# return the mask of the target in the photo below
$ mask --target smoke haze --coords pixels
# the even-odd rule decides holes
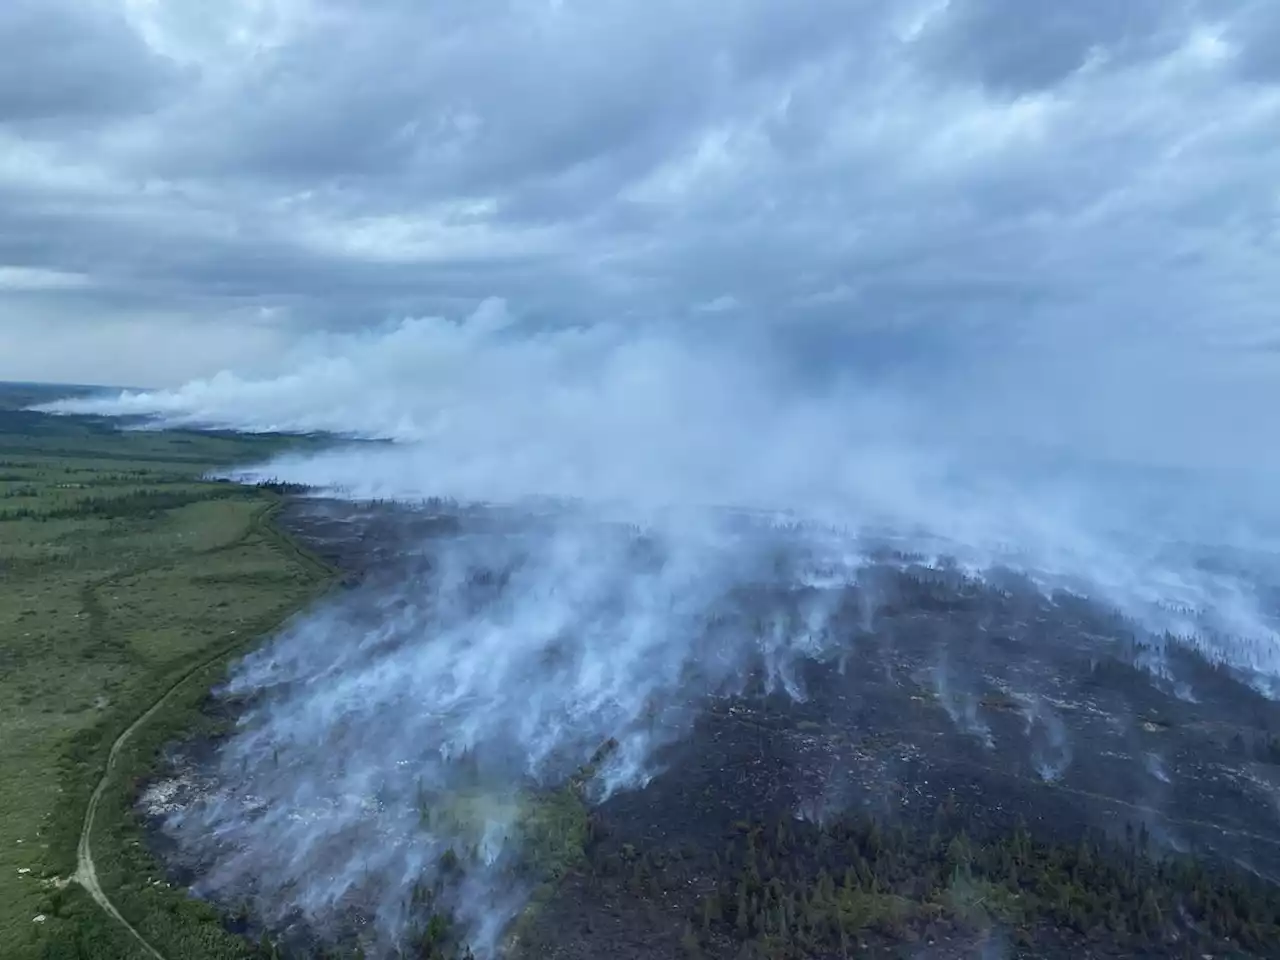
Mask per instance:
[[[263,918],[331,933],[357,904],[372,905],[369,943],[391,946],[410,930],[416,884],[444,884],[444,850],[467,859],[465,882],[435,895],[455,912],[480,955],[496,954],[535,881],[519,868],[536,827],[532,790],[557,789],[607,741],[615,744],[586,785],[589,802],[641,787],[661,771],[660,751],[688,731],[706,697],[769,691],[804,700],[804,662],[840,662],[891,599],[875,570],[921,563],[947,581],[1015,575],[1049,601],[1064,588],[1115,609],[1148,645],[1145,666],[1162,678],[1165,644],[1185,644],[1245,672],[1257,689],[1272,691],[1280,672],[1262,525],[1238,491],[1223,486],[1070,462],[989,432],[967,431],[919,393],[846,379],[806,382],[746,344],[614,327],[529,332],[492,301],[465,320],[417,319],[357,337],[318,340],[276,377],[252,379],[228,373],[172,391],[111,395],[55,403],[55,412],[142,417],[147,424],[346,434],[352,441],[236,471],[236,479],[299,482],[349,500],[391,499],[430,513],[432,497],[474,504],[489,522],[470,532],[401,546],[400,576],[323,603],[235,669],[226,695],[249,698],[238,733],[222,747],[213,795],[172,820],[173,833],[205,859],[197,891],[232,902],[252,890]],[[990,750],[997,739],[977,710],[982,679],[938,637],[939,659],[927,680],[955,725]],[[1037,690],[1010,689],[1023,714],[1032,767],[1045,782],[1060,779],[1074,758],[1066,726]]]
[[[53,404],[52,411],[147,417],[154,424],[262,431],[323,432],[394,441],[390,444],[345,446],[248,468],[236,476],[307,484],[348,498],[414,501],[435,497],[486,503],[578,502],[619,519],[645,522],[670,509],[727,508],[769,512],[857,537],[890,535],[901,550],[950,557],[975,574],[998,565],[1020,569],[1047,589],[1069,588],[1107,601],[1157,632],[1210,635],[1215,654],[1268,673],[1280,671],[1264,578],[1271,572],[1274,520],[1249,485],[1222,471],[1128,467],[1055,445],[1055,423],[1043,423],[1041,442],[1031,444],[1012,431],[988,398],[988,418],[975,425],[922,383],[905,386],[845,378],[804,381],[752,341],[613,326],[531,332],[514,323],[501,302],[488,302],[467,319],[413,319],[359,336],[317,339],[275,378],[246,379],[229,372],[173,391],[120,394]]]

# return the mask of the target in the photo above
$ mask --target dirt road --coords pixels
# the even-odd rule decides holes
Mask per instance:
[[[137,731],[144,726],[177,691],[194,676],[216,662],[225,660],[238,650],[257,642],[257,638],[251,635],[236,642],[195,665],[172,683],[157,699],[118,736],[112,744],[102,776],[96,785],[86,809],[77,849],[77,868],[72,880],[82,885],[98,905],[130,934],[144,956],[157,960],[169,960],[126,920],[99,884],[92,852],[92,838],[96,813],[113,773],[120,753]],[[245,534],[260,533],[271,541],[275,546],[311,570],[321,590],[333,575],[332,569],[299,547],[272,526],[270,521],[279,508],[279,500],[256,513]]]
[[[168,959],[149,943],[121,914],[102,889],[97,879],[91,844],[94,822],[99,803],[112,775],[120,751],[136,731],[148,721],[190,674],[175,683],[126,729],[113,742],[103,774],[92,794],[87,808],[77,848],[77,870],[73,879],[87,890],[96,903],[128,931],[145,954],[155,960]]]

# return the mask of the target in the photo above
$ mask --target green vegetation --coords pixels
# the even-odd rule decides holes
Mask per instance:
[[[419,802],[420,815],[427,829],[457,837],[462,854],[451,848],[441,859],[434,884],[418,883],[412,891],[411,900],[421,919],[417,931],[409,935],[409,955],[428,960],[470,960],[472,951],[459,941],[458,933],[447,911],[436,912],[433,907],[447,887],[461,885],[468,871],[479,868],[481,835],[487,820],[512,824],[512,838],[519,846],[519,854],[509,866],[513,879],[533,890],[531,900],[505,939],[511,949],[519,945],[570,871],[583,868],[589,835],[589,819],[584,793],[599,764],[618,746],[612,739],[603,744],[589,763],[558,790],[521,791],[499,796],[479,791],[464,790],[445,797],[423,796]]]
[[[754,955],[789,959],[885,941],[963,939],[997,927],[1009,931],[1015,945],[1030,948],[1043,939],[1046,927],[1063,946],[1095,944],[1130,952],[1153,951],[1170,956],[1198,956],[1231,942],[1259,957],[1280,942],[1280,902],[1264,884],[1219,875],[1190,860],[1157,859],[1144,831],[1116,844],[1095,836],[1072,845],[1034,841],[1025,828],[981,842],[970,838],[961,823],[940,811],[932,833],[881,827],[872,820],[845,820],[822,830],[786,823],[753,827],[728,849],[729,863],[738,874],[701,903],[697,922],[708,936],[717,931],[754,946]]]
[[[1009,955],[1036,958],[1082,956],[1271,957],[1280,939],[1280,899],[1273,885],[1242,871],[1229,871],[1161,852],[1143,827],[1127,828],[1122,838],[1088,834],[1073,842],[1036,836],[1021,822],[1012,830],[975,833],[976,822],[952,798],[923,823],[886,823],[854,813],[820,826],[790,818],[736,823],[720,848],[642,849],[616,842],[594,817],[585,858],[586,883],[604,905],[625,897],[653,904],[683,902],[686,910],[680,945],[685,958],[747,958],[793,960],[855,956],[903,957],[903,950],[938,945],[946,956],[970,956],[991,937],[1006,942]],[[555,929],[544,930],[540,949],[554,941]],[[699,886],[707,892],[690,897],[688,891]]]
[[[54,418],[13,408],[50,398],[38,388],[17,391],[0,386],[0,721],[5,732],[0,751],[0,940],[6,960],[155,960],[145,945],[99,905],[77,878],[77,846],[94,789],[104,783],[89,837],[98,884],[125,921],[166,960],[264,960],[280,954],[267,936],[255,944],[229,932],[215,909],[171,888],[147,846],[133,808],[141,783],[157,766],[163,746],[179,736],[209,731],[214,721],[201,709],[231,660],[326,586],[332,572],[287,541],[269,522],[280,496],[298,492],[292,485],[271,483],[254,489],[202,479],[211,467],[257,460],[304,440],[173,431],[124,431],[94,418]],[[590,768],[559,791],[497,797],[474,791],[424,802],[423,815],[433,828],[467,834],[466,826],[497,814],[510,821],[526,852],[517,869],[539,892],[529,915],[567,872],[580,864],[587,835],[586,809],[580,794]],[[430,907],[442,890],[420,884],[408,891],[423,920],[412,944],[423,957],[466,956],[453,923]],[[451,856],[439,883],[461,879],[477,852]],[[103,782],[112,746],[129,731]]]
[[[167,960],[252,956],[250,946],[225,931],[212,910],[163,885],[131,811],[138,782],[154,767],[163,744],[205,722],[198,707],[233,657],[306,602],[328,581],[329,571],[276,533],[269,521],[278,499],[275,492],[201,480],[210,467],[261,459],[298,440],[173,432],[122,432],[92,419],[47,417],[11,409],[29,396],[0,390],[0,730],[0,944],[4,958],[128,958],[152,956],[76,882],[77,846],[89,801],[105,770],[113,742],[146,712],[116,756],[93,819],[91,847],[101,888],[124,916]]]

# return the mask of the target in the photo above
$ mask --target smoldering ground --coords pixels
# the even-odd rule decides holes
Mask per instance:
[[[357,338],[274,379],[247,381],[229,374],[176,391],[68,401],[59,411],[152,416],[156,422],[269,430],[327,430],[396,441],[382,446],[346,445],[233,472],[235,479],[300,482],[348,500],[454,498],[470,509],[398,508],[392,555],[360,589],[330,599],[237,666],[226,692],[247,704],[236,731],[220,748],[211,787],[172,817],[169,830],[201,868],[195,891],[231,905],[247,898],[263,922],[332,938],[354,929],[374,949],[392,949],[434,908],[447,908],[476,952],[494,954],[534,888],[562,865],[546,854],[549,816],[570,848],[580,825],[556,805],[568,788],[582,805],[618,802],[657,782],[716,697],[772,695],[792,704],[814,703],[810,684],[875,668],[930,693],[962,736],[954,749],[982,754],[1010,743],[1034,783],[1090,776],[1075,740],[1109,710],[1133,723],[1143,699],[1207,681],[1179,659],[1188,652],[1223,665],[1261,699],[1280,671],[1266,558],[1268,521],[1236,487],[1167,481],[1155,494],[1122,470],[1053,469],[1030,454],[1010,470],[1015,451],[935,420],[916,398],[843,380],[799,385],[756,353],[727,346],[707,354],[690,338],[602,329],[524,334],[492,304],[464,324],[421,319]],[[1090,655],[1137,664],[1150,683],[1106,705],[1055,686],[1087,674]],[[850,730],[897,722],[893,715],[844,715]],[[1125,785],[1133,778],[1092,752],[1090,764]],[[1086,658],[1055,681],[1056,657]],[[916,586],[906,604],[898,579],[906,569]],[[874,641],[879,667],[857,655]],[[1137,791],[1152,778],[1139,758]]]
[[[647,525],[602,522],[591,510],[518,518],[505,509],[358,508],[321,500],[293,507],[292,526],[321,549],[362,551],[356,534],[377,539],[382,522],[410,545],[357,565],[370,573],[363,585],[333,597],[240,664],[222,694],[242,712],[237,728],[163,827],[198,873],[195,891],[299,938],[361,939],[372,952],[416,935],[433,909],[448,908],[477,953],[494,954],[561,850],[582,842],[573,815],[553,824],[563,800],[616,811],[657,805],[664,830],[717,836],[725,821],[768,808],[819,819],[855,806],[901,817],[900,790],[924,807],[947,780],[937,762],[995,765],[1013,776],[1198,818],[1220,803],[1264,831],[1274,812],[1230,801],[1230,780],[1198,774],[1173,787],[1146,763],[1146,751],[1171,748],[1132,727],[1176,709],[1173,681],[1208,689],[1209,664],[1165,659],[1169,682],[1132,666],[1149,653],[1141,626],[1104,607],[1041,592],[1032,581],[1005,572],[1002,587],[892,551],[752,515],[677,511]],[[769,702],[758,746],[761,783],[739,785],[718,821],[697,815],[688,751],[712,766],[723,749],[707,732],[708,716],[749,717]],[[873,756],[804,731],[817,728],[889,736],[893,748]],[[902,706],[914,692],[936,700],[936,714],[908,721]],[[1129,666],[1119,685],[1090,668],[1092,662]],[[1108,809],[1074,799],[1083,816],[1106,824]]]
[[[379,583],[310,613],[238,666],[225,692],[251,704],[219,755],[216,791],[169,821],[178,842],[199,848],[211,866],[195,889],[227,900],[251,890],[275,925],[299,915],[326,934],[345,908],[365,911],[376,942],[396,944],[414,916],[410,890],[438,879],[445,849],[466,862],[465,883],[447,893],[447,904],[467,927],[475,950],[491,951],[533,882],[519,867],[538,792],[558,789],[606,744],[582,790],[588,803],[643,786],[657,773],[656,750],[686,732],[708,696],[777,691],[803,700],[797,658],[832,656],[832,618],[854,621],[863,611],[829,585],[856,576],[847,559],[816,555],[760,519],[682,513],[644,529],[581,516],[538,519],[431,540],[416,560],[401,563],[394,584]]]

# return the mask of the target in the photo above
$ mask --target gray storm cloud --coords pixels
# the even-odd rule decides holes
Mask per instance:
[[[842,370],[903,382],[948,413],[1030,435],[1051,418],[1058,443],[1135,461],[1274,463],[1265,412],[1276,404],[1274,186],[1280,109],[1273,4],[1256,2],[1018,4],[1002,0],[810,2],[802,14],[764,0],[697,6],[677,2],[380,4],[376,12],[344,0],[230,0],[213,13],[164,4],[15,2],[5,6],[0,112],[0,376],[169,385],[231,369],[268,374],[272,356],[323,329],[353,331],[392,317],[462,316],[487,297],[505,298],[530,325],[690,326],[787,355],[798,374],[820,377]]]

